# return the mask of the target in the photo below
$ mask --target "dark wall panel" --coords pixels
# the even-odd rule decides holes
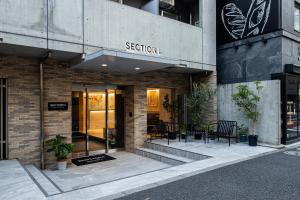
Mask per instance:
[[[280,0],[217,0],[217,21],[218,44],[222,44],[263,34],[271,32],[280,29]]]
[[[217,53],[217,60],[218,82],[220,84],[236,83],[241,82],[245,82],[259,80],[270,80],[273,73],[282,73],[282,47],[281,37],[276,37],[278,38],[269,39],[267,43],[259,42],[253,43],[252,46],[244,45],[238,47],[237,49],[233,48],[219,49]]]

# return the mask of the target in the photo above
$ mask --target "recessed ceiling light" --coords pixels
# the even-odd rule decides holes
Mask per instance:
[[[136,67],[135,70],[140,70],[142,68]]]
[[[104,67],[108,67],[108,65],[107,64],[103,64],[100,66]]]

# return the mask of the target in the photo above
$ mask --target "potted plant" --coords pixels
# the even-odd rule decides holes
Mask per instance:
[[[183,124],[183,126],[182,124],[180,128],[181,134],[181,139],[185,139],[187,136],[187,125]]]
[[[243,143],[247,142],[248,133],[249,131],[248,127],[245,127],[243,123],[238,129],[240,142]]]
[[[255,83],[256,87],[255,91],[251,90],[247,85],[242,85],[238,86],[238,92],[232,95],[232,97],[236,104],[239,108],[239,110],[243,112],[248,119],[251,120],[252,124],[252,131],[250,135],[248,137],[249,145],[252,146],[257,146],[257,143],[258,137],[256,133],[256,126],[260,113],[258,109],[258,103],[261,101],[260,92],[263,88],[260,81],[256,81]]]
[[[109,129],[108,132],[108,139],[110,148],[112,149],[116,148],[116,133],[114,129]]]
[[[211,110],[212,102],[213,98],[215,95],[215,90],[212,89],[208,84],[200,83],[194,83],[192,92],[188,95],[186,101],[186,105],[189,109],[189,111],[191,115],[191,119],[195,129],[194,134],[195,139],[201,139],[202,137],[203,132],[205,132],[207,125],[208,114]]]
[[[64,140],[67,138],[59,135],[56,135],[55,138],[53,138],[45,142],[51,147],[46,151],[50,152],[54,152],[55,156],[57,159],[57,169],[60,170],[65,170],[67,166],[67,157],[69,154],[73,152],[74,145],[72,144],[65,143]]]

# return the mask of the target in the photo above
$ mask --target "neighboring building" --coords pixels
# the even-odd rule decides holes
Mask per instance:
[[[118,1],[100,0],[8,0],[0,2],[0,70],[1,92],[0,98],[1,152],[1,159],[19,159],[24,163],[32,163],[50,166],[55,159],[43,147],[43,142],[57,134],[65,136],[75,144],[75,156],[92,151],[111,151],[116,148],[132,152],[146,140],[147,125],[156,120],[170,121],[170,114],[164,110],[162,104],[167,96],[171,100],[180,99],[189,92],[192,81],[201,81],[209,83],[216,89],[216,22],[215,16],[216,0],[122,0]],[[216,104],[207,116],[216,119]]]
[[[217,4],[217,29],[218,35],[217,60],[218,82],[219,85],[249,82],[257,80],[280,80],[281,85],[280,91],[273,91],[274,95],[278,92],[281,92],[281,100],[278,104],[281,108],[281,116],[273,116],[263,123],[273,127],[272,121],[277,123],[276,117],[280,117],[281,125],[280,135],[282,144],[290,143],[298,140],[300,136],[299,121],[299,111],[300,53],[300,1],[296,0],[253,0],[249,1],[229,0],[219,0]],[[266,104],[273,104],[277,103],[275,99],[270,98]],[[264,112],[274,112],[274,110],[266,110],[265,108]]]

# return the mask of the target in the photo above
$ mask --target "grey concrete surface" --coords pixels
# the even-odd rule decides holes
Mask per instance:
[[[280,123],[281,119],[280,117],[281,115],[280,82],[279,80],[273,80],[271,81],[263,81],[261,82],[264,87],[261,93],[261,101],[258,106],[258,110],[260,111],[261,115],[259,120],[257,124],[257,130],[258,138],[259,142],[274,145],[280,145],[281,135],[281,127]],[[243,112],[240,112],[238,107],[237,107],[232,99],[232,94],[237,93],[237,88],[240,84],[226,84],[218,86],[218,120],[233,120],[238,122],[238,126],[239,125],[243,124],[249,128],[251,132],[252,127],[252,123],[244,116]],[[255,82],[250,82],[246,83],[241,83],[247,85],[251,88],[255,90]]]
[[[231,165],[205,173],[161,186],[133,194],[119,199],[120,200],[207,200],[205,199],[214,200],[295,200],[299,200],[300,194],[300,157],[298,156],[288,155],[282,152],[262,157]]]
[[[46,199],[43,193],[42,192],[30,177],[26,171],[17,160],[2,160],[4,161],[0,161],[0,199],[3,200],[41,200]]]
[[[67,169],[62,171],[52,170],[45,170],[44,174],[51,180],[64,192],[66,192],[97,185],[103,184],[109,182],[116,181],[134,176],[159,170],[171,167],[171,165],[164,163],[148,158],[136,155],[131,153],[125,152],[118,152],[109,154],[109,155],[117,159],[88,165],[81,166],[77,166],[73,165]]]
[[[25,3],[21,0],[8,0],[4,1],[0,1],[0,38],[3,38],[3,43],[61,51],[80,53],[91,53],[101,49],[112,49],[119,53],[126,51],[126,42],[131,42],[146,45],[150,45],[160,49],[161,55],[150,55],[165,58],[180,60],[182,65],[192,68],[202,69],[203,68],[210,70],[216,66],[215,9],[215,0],[201,0],[201,19],[203,27],[197,27],[132,7],[119,4],[109,0],[91,0],[87,1],[79,0],[42,0],[37,2],[30,0]],[[132,52],[138,54],[141,52]]]

